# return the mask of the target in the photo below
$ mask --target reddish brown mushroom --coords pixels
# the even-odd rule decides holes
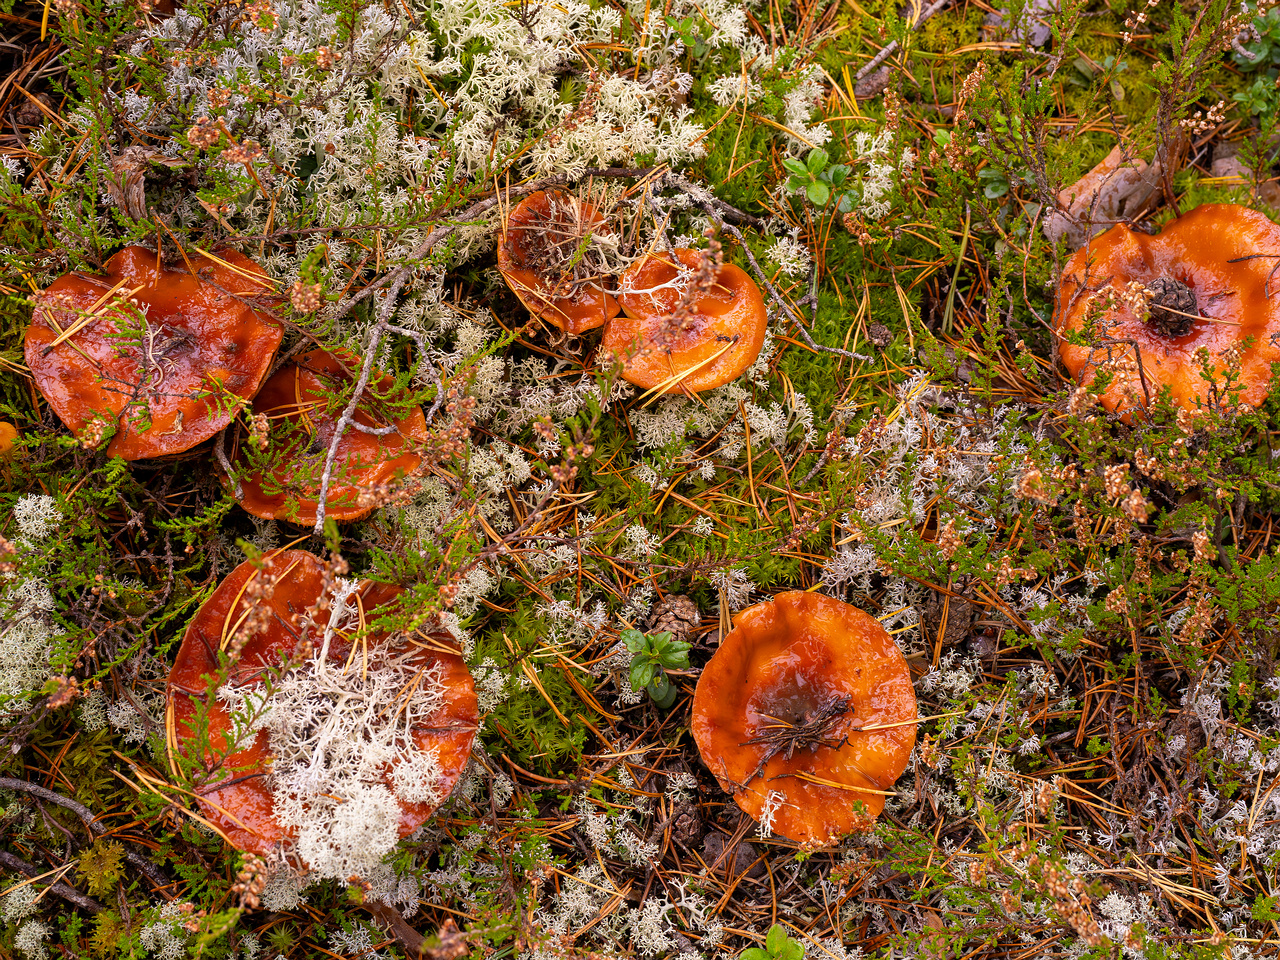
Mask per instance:
[[[1233,205],[1207,203],[1178,218],[1153,237],[1119,224],[1078,250],[1067,264],[1057,296],[1054,328],[1062,337],[1058,353],[1070,373],[1088,386],[1104,368],[1112,377],[1100,396],[1103,406],[1128,421],[1144,415],[1164,385],[1169,387],[1173,403],[1187,409],[1222,401],[1222,375],[1228,366],[1238,363],[1242,402],[1256,407],[1267,397],[1272,363],[1280,362],[1280,282],[1274,254],[1280,250],[1280,227],[1257,211]],[[1204,349],[1219,381],[1215,386],[1204,379],[1197,354]],[[1093,326],[1095,336],[1089,346],[1072,343],[1064,338]]]
[[[282,421],[293,427],[292,431],[276,430],[267,449],[260,452],[242,444],[237,459],[249,472],[240,477],[239,503],[253,515],[307,525],[315,523],[324,462],[346,400],[342,399],[353,383],[362,361],[352,353],[317,350],[304,354],[269,378],[253,402],[253,414],[278,425]],[[366,517],[374,508],[360,493],[390,482],[420,466],[421,458],[414,448],[429,437],[423,413],[415,404],[404,410],[409,395],[397,392],[394,379],[375,371],[357,409],[354,426],[346,430],[338,447],[324,514],[342,522]],[[393,403],[401,408],[398,416],[390,409]],[[367,431],[392,429],[384,435]]]
[[[618,301],[604,289],[612,279],[595,257],[589,256],[592,237],[609,231],[604,218],[593,206],[563,191],[535,191],[513,208],[505,224],[497,249],[498,268],[508,285],[529,311],[568,333],[579,334],[607,323],[620,312]]]
[[[130,461],[182,452],[210,437],[230,422],[239,401],[252,398],[266,375],[282,336],[282,327],[244,301],[267,293],[271,284],[259,266],[233,250],[191,257],[188,264],[163,267],[156,253],[134,245],[108,259],[103,276],[75,273],[60,277],[39,295],[25,338],[25,358],[39,389],[68,428],[91,447],[110,435],[107,453]]]
[[[916,700],[905,659],[879,621],[852,606],[820,594],[796,591],[744,609],[733,618],[734,626],[702,672],[694,694],[692,732],[703,759],[727,792],[752,818],[769,820],[775,833],[810,846],[825,846],[856,830],[867,829],[883,808],[885,793],[904,770],[916,738]]]
[[[608,323],[601,349],[624,360],[622,376],[631,383],[663,392],[707,390],[728,383],[743,373],[757,358],[763,345],[767,326],[767,311],[758,287],[740,267],[726,263],[719,268],[709,289],[686,304],[683,287],[701,266],[703,254],[693,249],[676,249],[673,254],[651,255],[632,265],[623,275],[620,298],[625,315]]]
[[[268,729],[261,729],[252,740],[225,756],[236,732],[226,696],[215,698],[209,684],[220,675],[219,653],[230,663],[223,690],[250,689],[283,664],[305,664],[322,646],[332,609],[316,604],[325,593],[325,568],[319,559],[305,551],[285,550],[268,555],[261,567],[247,562],[234,569],[201,607],[187,629],[168,681],[167,728],[171,756],[192,758],[208,780],[197,792],[201,815],[237,848],[265,856],[292,844],[296,830],[282,827],[276,814],[271,739]],[[360,672],[390,656],[399,656],[411,680],[400,694],[407,701],[418,695],[423,676],[443,691],[435,712],[412,727],[415,746],[434,755],[437,766],[433,790],[441,799],[451,792],[467,764],[478,725],[477,702],[471,677],[453,639],[443,634],[388,635],[374,632],[359,638],[357,629],[339,629],[331,637],[325,660],[333,669]],[[365,624],[402,592],[398,587],[363,580],[350,597]],[[399,799],[399,836],[406,836],[432,816],[439,804]],[[382,781],[396,793],[393,765],[389,762],[381,772]],[[200,715],[207,704],[207,741],[199,737]]]

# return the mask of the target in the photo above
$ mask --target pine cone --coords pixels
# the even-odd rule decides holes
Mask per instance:
[[[688,596],[677,594],[668,594],[662,601],[655,605],[650,616],[649,633],[669,631],[674,641],[685,641],[690,633],[700,627],[701,615],[696,604]]]

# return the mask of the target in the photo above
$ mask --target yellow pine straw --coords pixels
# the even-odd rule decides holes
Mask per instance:
[[[125,285],[128,279],[122,279],[109,290],[94,304],[56,337],[47,347],[51,348],[58,345],[83,329],[94,321],[105,315],[107,311],[104,307],[112,296]],[[119,299],[125,300],[146,288],[144,284],[124,292]],[[58,329],[52,315],[52,311],[46,308],[44,316],[54,328]]]
[[[449,644],[435,641],[431,634],[424,634],[418,631],[417,635],[426,639],[419,640],[407,635],[404,638],[407,643],[422,650],[435,653],[457,655],[457,649]]]
[[[867,787],[862,787],[830,780],[801,771],[789,775],[800,780],[834,788],[863,793],[873,794],[887,797],[896,795],[894,791],[888,791]]]
[[[496,543],[502,542],[501,535],[496,532],[483,516],[477,514],[475,517],[484,529],[486,534]],[[510,557],[519,565],[526,576],[533,579],[533,574],[524,563],[518,551],[512,551]]]
[[[131,763],[132,771],[147,785],[145,789],[132,781],[118,771],[112,770],[111,773],[141,794],[148,791],[172,803],[162,791],[153,786],[162,782],[146,776],[142,771]],[[162,784],[178,792],[188,795],[213,808],[250,834],[255,832],[229,811],[194,792],[173,784]],[[204,825],[224,839],[229,844],[234,845],[224,831],[210,821],[191,810],[174,804],[182,813]],[[128,759],[117,753],[123,759]]]
[[[817,149],[817,145],[807,138],[791,129],[767,117],[753,113],[748,113],[748,116],[752,119],[763,123],[789,135],[804,143],[811,149]]]
[[[170,772],[174,779],[180,779],[180,773],[176,761],[178,749],[173,702],[172,698],[166,697],[165,723],[166,743],[168,750],[168,756]]]
[[[564,661],[561,665],[566,678],[580,698],[596,712],[607,719],[615,722],[622,720],[620,716],[611,713],[603,708],[587,689],[573,674],[571,670],[565,667],[564,663],[572,663],[572,661]],[[579,666],[573,663],[574,668]]]
[[[428,78],[419,64],[415,60],[414,64],[415,68],[438,102],[448,111],[449,105],[444,99]]]
[[[736,344],[736,340],[732,340],[715,353],[689,368],[677,374],[658,384],[641,396],[641,406],[647,406],[672,387],[680,383],[697,371],[716,360]]]
[[[395,719],[399,718],[407,708],[410,700],[417,689],[421,687],[423,678],[427,675],[427,667],[419,667],[413,677],[400,691],[396,698],[397,707],[395,714]],[[384,719],[391,704],[379,711],[379,719]]]
[[[0,898],[17,889],[34,883],[52,875],[57,874],[47,887],[38,894],[35,902],[39,901],[46,894],[53,884],[59,881],[73,867],[78,863],[80,858],[76,858],[63,865],[38,875],[13,884],[0,892]]]
[[[548,704],[558,718],[564,725],[567,728],[571,726],[569,721],[562,713],[544,689],[537,676],[530,666],[527,660],[521,659],[520,664],[521,668],[532,684]]]
[[[181,242],[165,224],[164,224],[158,214],[153,217],[157,227],[157,238],[156,269],[158,274],[162,268],[161,257],[162,244],[158,229],[163,229],[169,236],[175,245],[189,272],[193,277],[197,275],[196,269],[184,250]],[[270,231],[270,225],[266,228]]]
[[[1219,905],[1221,901],[1217,896],[1193,886],[1181,884],[1171,880],[1161,871],[1152,870],[1143,862],[1143,869],[1128,867],[1115,867],[1103,872],[1108,875],[1125,875],[1147,880],[1156,884],[1175,900],[1182,899],[1181,895],[1197,898],[1214,905]],[[1137,862],[1142,863],[1131,851],[1130,856]],[[1194,908],[1193,904],[1186,903],[1187,908]]]
[[[1163,305],[1159,308],[1163,311],[1196,320],[1202,320],[1214,324],[1236,326],[1242,326],[1241,322],[1212,317],[1200,314],[1193,314],[1180,311]]]
[[[276,282],[264,274],[246,270],[223,259],[212,252],[200,250],[200,255],[226,268],[236,274],[257,284],[276,289]]]
[[[244,615],[236,624],[234,629],[231,625],[231,615],[242,598],[245,590],[253,578],[257,576],[258,572],[256,570],[252,577],[246,579],[245,583],[240,589],[232,603],[224,620],[223,626],[221,631],[219,649],[224,651],[232,634],[243,622]],[[282,553],[308,537],[304,535],[266,555],[263,560],[271,560]],[[291,565],[285,572],[287,573],[293,569],[295,565]]]
[[[306,418],[309,411],[326,406],[322,399],[310,402],[274,407],[267,411],[263,411],[269,420],[275,420],[286,419],[299,414]],[[270,411],[286,411],[277,413]]]
[[[252,607],[246,607],[234,624],[230,624],[231,615],[241,600],[246,589],[260,571],[255,570],[254,574],[246,580],[238,592],[224,620],[224,625],[220,641],[219,650],[225,650],[233,636],[239,629],[252,611]],[[284,577],[293,570],[299,561],[295,561],[279,576]]]
[[[361,651],[362,657],[361,680],[367,682],[368,664],[368,645],[365,613],[362,596],[358,592],[354,594],[358,619],[357,630],[358,642],[354,644],[343,667],[344,674],[353,665],[357,649]]]
[[[868,725],[854,728],[855,732],[869,732],[889,729],[962,715],[965,711],[954,711],[946,713],[881,724]]]

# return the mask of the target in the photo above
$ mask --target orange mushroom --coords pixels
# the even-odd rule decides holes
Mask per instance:
[[[702,672],[694,694],[692,732],[704,762],[743,811],[758,820],[768,820],[774,833],[807,845],[825,846],[854,831],[867,829],[883,808],[886,792],[904,770],[916,738],[916,699],[905,660],[887,631],[873,616],[822,594],[793,591],[747,608],[734,616],[734,626]]]
[[[313,350],[270,376],[253,402],[253,415],[278,423],[283,420],[292,430],[274,430],[272,442],[260,453],[242,445],[237,460],[249,471],[240,477],[239,503],[252,515],[307,525],[315,523],[323,466],[345,402],[341,399],[352,383],[362,361],[352,353]],[[422,460],[413,447],[429,438],[422,410],[415,405],[397,418],[388,406],[393,401],[402,406],[408,394],[397,396],[394,378],[375,371],[354,416],[355,425],[346,430],[338,446],[324,514],[342,522],[366,517],[374,508],[360,494],[417,468]]]
[[[1079,249],[1067,264],[1056,300],[1055,329],[1060,338],[1092,326],[1097,336],[1087,347],[1059,339],[1059,355],[1070,374],[1088,386],[1104,368],[1112,377],[1099,397],[1103,405],[1127,422],[1144,414],[1163,386],[1168,386],[1174,403],[1189,410],[1221,400],[1216,386],[1205,381],[1197,354],[1203,348],[1219,375],[1238,358],[1242,402],[1256,407],[1267,396],[1271,364],[1280,360],[1280,278],[1276,269],[1280,252],[1280,228],[1261,213],[1241,206],[1208,203],[1188,212],[1153,237],[1119,224]]]
[[[601,349],[625,360],[622,377],[639,386],[668,393],[679,390],[702,391],[728,383],[743,373],[755,360],[763,347],[768,313],[758,287],[742,269],[732,264],[721,265],[711,287],[686,306],[682,287],[701,266],[703,254],[693,249],[676,249],[672,254],[650,255],[629,267],[623,275],[620,299],[625,316],[612,321],[605,330]]]
[[[576,335],[601,326],[618,315],[620,308],[617,300],[603,289],[606,281],[611,279],[595,258],[588,255],[592,238],[609,232],[604,218],[593,206],[569,194],[554,190],[534,192],[513,208],[507,220],[497,250],[498,268],[508,285],[529,311],[564,331]]]
[[[229,666],[221,681],[231,688],[252,689],[271,672],[287,664],[304,664],[322,645],[333,611],[316,603],[325,593],[325,568],[318,558],[304,551],[284,550],[268,555],[260,567],[248,561],[235,569],[203,604],[187,628],[168,681],[166,725],[171,756],[195,759],[211,782],[196,791],[202,816],[238,849],[266,856],[294,841],[296,830],[282,826],[276,814],[271,737],[265,728],[246,745],[235,744],[236,724],[225,696],[211,700],[211,686],[220,676],[219,653]],[[434,792],[443,799],[452,791],[467,764],[478,725],[477,701],[472,680],[452,638],[441,634],[399,636],[373,632],[358,640],[353,631],[337,630],[331,638],[324,663],[358,673],[389,655],[408,657],[410,682],[400,696],[406,701],[418,695],[424,682],[438,686],[444,694],[433,714],[413,726],[412,737],[418,749],[433,753],[437,765]],[[402,592],[398,587],[363,580],[351,598],[367,623]],[[432,816],[439,804],[399,799],[399,836],[405,837]],[[380,771],[383,783],[392,788],[396,780],[392,765]],[[207,739],[197,734],[206,703]]]
[[[268,371],[284,331],[272,318],[243,302],[271,289],[265,273],[249,259],[231,250],[189,258],[189,263],[164,268],[155,252],[132,245],[108,259],[103,276],[75,273],[60,277],[36,298],[36,309],[25,336],[25,358],[39,389],[68,428],[92,447],[111,434],[106,452],[130,461],[182,452],[214,435],[232,420],[238,401],[252,398]]]

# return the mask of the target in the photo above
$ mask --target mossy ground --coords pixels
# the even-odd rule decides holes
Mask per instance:
[[[710,83],[745,66],[728,53],[686,51],[693,117],[711,131],[685,174],[743,213],[789,224],[814,255],[813,271],[786,275],[767,264],[772,239],[744,227],[747,242],[814,344],[775,306],[777,350],[736,413],[707,431],[676,424],[667,443],[643,444],[640,399],[580,409],[553,429],[595,448],[549,510],[532,505],[553,464],[529,426],[502,433],[534,466],[533,478],[506,484],[507,527],[481,526],[464,504],[479,495],[465,455],[439,463],[462,507],[428,539],[393,507],[301,546],[321,553],[338,546],[355,571],[403,583],[423,606],[445,611],[447,592],[483,563],[499,581],[464,619],[478,664],[491,661],[507,680],[483,727],[482,790],[448,803],[426,839],[403,844],[395,866],[428,883],[413,924],[441,960],[450,919],[467,931],[470,956],[737,953],[779,921],[815,957],[1149,957],[1268,956],[1278,936],[1277,689],[1276,406],[1208,412],[1190,429],[1166,408],[1134,427],[1070,401],[1049,327],[1061,254],[1037,229],[1045,206],[1124,138],[1144,157],[1172,133],[1156,128],[1159,60],[1181,56],[1159,39],[1176,15],[1161,3],[1135,41],[1124,42],[1126,8],[1092,1],[1052,16],[1059,35],[1037,50],[989,19],[987,5],[957,3],[910,32],[896,2],[842,3],[753,6],[752,28],[769,47],[802,51],[769,75],[758,102],[717,105]],[[186,621],[244,552],[306,534],[252,522],[214,476],[207,446],[167,461],[129,465],[84,448],[61,426],[20,366],[37,274],[99,263],[129,241],[193,247],[232,241],[265,256],[274,242],[300,254],[307,230],[325,231],[301,274],[352,293],[384,275],[383,250],[416,225],[442,223],[498,183],[459,177],[391,225],[348,230],[303,207],[272,223],[279,236],[237,236],[218,210],[241,189],[212,164],[151,176],[155,209],[196,188],[208,217],[163,226],[130,220],[106,202],[104,161],[39,143],[82,107],[83,135],[127,143],[113,96],[133,87],[164,96],[165,57],[155,49],[108,61],[135,27],[134,7],[0,5],[15,42],[3,54],[0,151],[46,173],[52,192],[8,195],[0,229],[0,415],[22,438],[0,461],[4,509],[30,493],[54,496],[61,520],[44,543],[25,547],[16,573],[47,581],[57,601],[49,685],[5,717],[3,775],[84,805],[107,834],[40,792],[2,792],[6,887],[33,867],[51,956],[253,956],[363,956],[357,933],[387,956],[407,949],[354,885],[322,884],[293,910],[255,910],[233,892],[240,855],[196,823],[188,785],[167,757],[159,698]],[[833,850],[803,851],[785,839],[752,837],[744,862],[715,856],[755,832],[700,761],[688,730],[691,691],[735,609],[783,589],[825,589],[873,612],[898,635],[920,694],[919,747],[876,831]],[[782,105],[805,63],[821,65],[832,161],[856,162],[856,135],[883,129],[892,102],[897,174],[886,215],[842,217],[784,192]],[[622,669],[593,669],[614,654],[619,630],[645,622],[650,599],[687,593],[703,614],[670,711],[626,696]],[[1271,178],[1272,149],[1260,132],[1274,119],[1236,107],[1195,137],[1186,164],[1140,218],[1151,226],[1202,202],[1239,202],[1270,212],[1269,193],[1209,175],[1224,142],[1253,148],[1255,181]],[[509,335],[487,349],[510,363],[545,358],[549,377],[593,372],[591,345],[542,332],[491,275],[492,252],[454,258],[447,287],[463,310],[484,304]],[[1246,90],[1255,78],[1224,51],[1212,58],[1175,120]],[[779,411],[782,425],[701,473],[749,404]],[[292,342],[351,338],[375,318],[363,305],[340,328],[281,308]],[[94,729],[65,688],[68,679],[104,702],[140,706],[130,720]],[[886,96],[854,97],[856,71],[894,38]],[[422,344],[397,336],[382,362],[408,384]],[[558,930],[549,918],[588,886],[592,910]],[[428,137],[427,96],[403,106],[403,127]],[[188,904],[167,941],[151,933],[165,903]],[[1128,514],[1106,479],[1143,492],[1148,511]],[[1235,8],[1192,5],[1205,37]],[[584,627],[554,612],[559,600],[581,617],[597,602],[605,613]],[[167,885],[117,855],[117,845],[151,860]],[[0,950],[15,951],[22,917],[6,915]],[[957,119],[964,82],[983,63],[987,72]],[[449,373],[464,391],[483,350]],[[564,77],[565,100],[582,98],[590,78]],[[475,450],[498,436],[497,422],[475,425]],[[281,173],[304,180],[319,167],[316,155]],[[627,532],[640,525],[658,546],[637,551]],[[515,792],[509,804],[491,799],[504,779]],[[55,879],[89,900],[60,899]],[[729,260],[746,259],[722,232]],[[568,543],[572,559],[543,559]],[[617,43],[637,42],[629,20]],[[415,384],[428,405],[438,388]]]

